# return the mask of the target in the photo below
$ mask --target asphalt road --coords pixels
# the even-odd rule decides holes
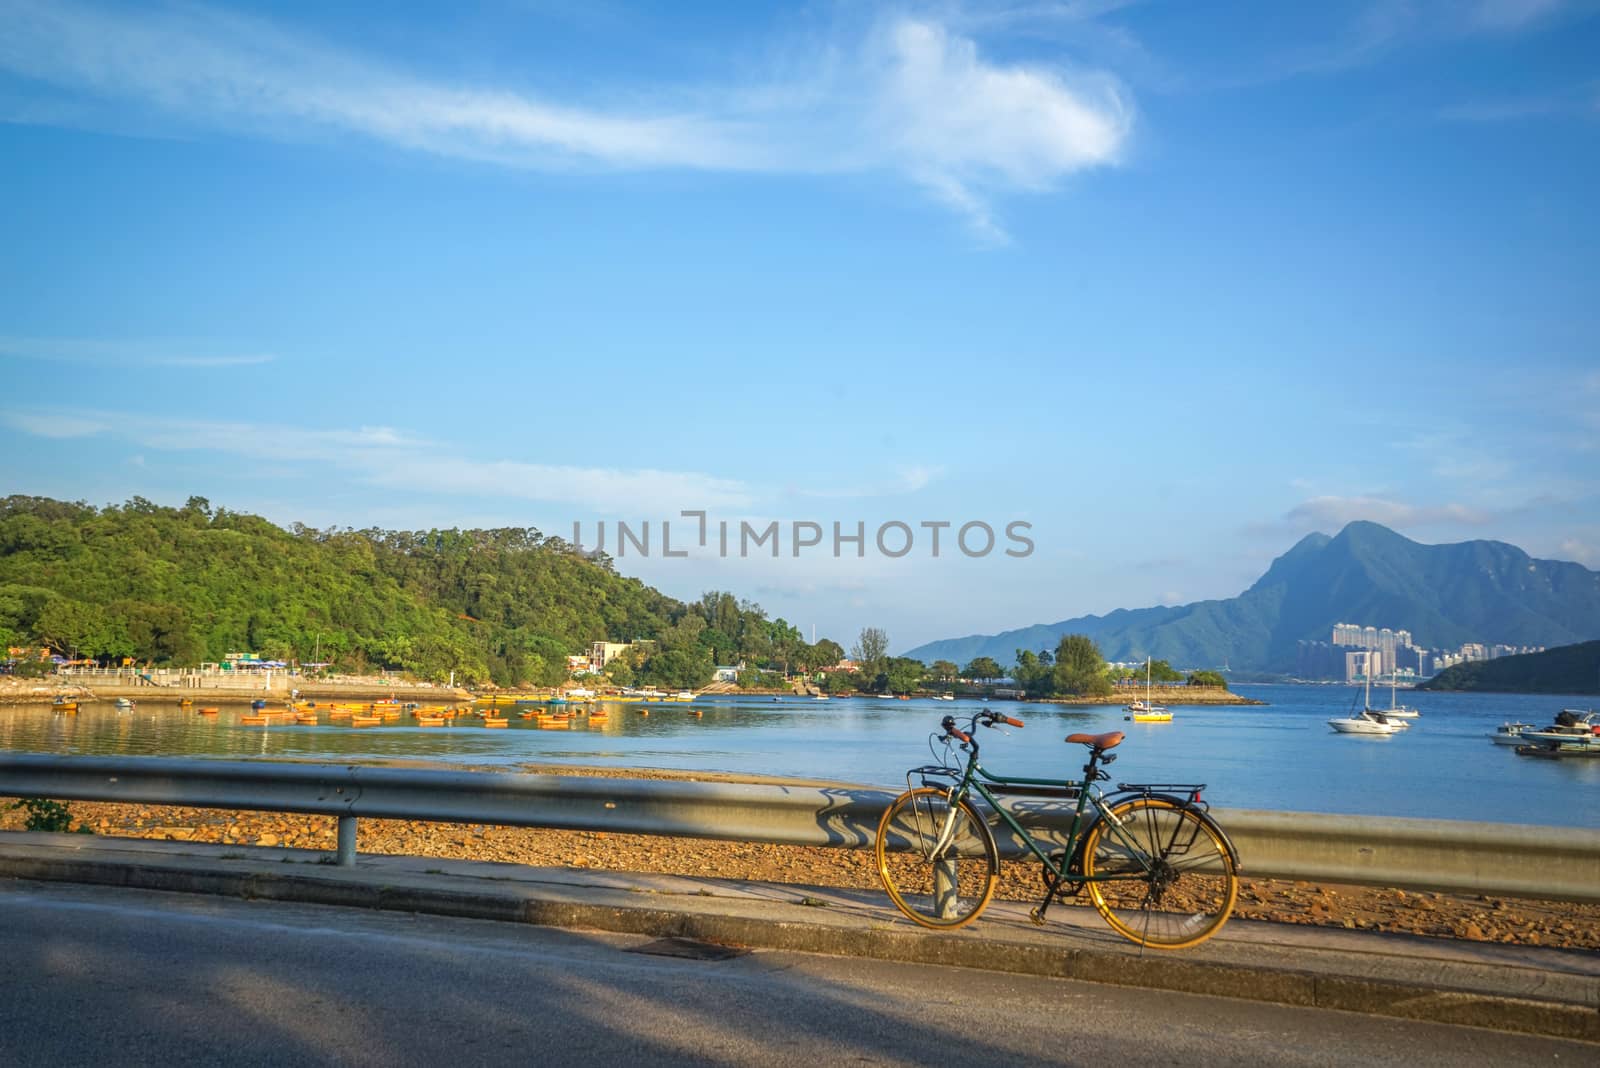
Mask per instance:
[[[738,1064],[818,1066],[835,1064],[1354,1065],[1594,1064],[1600,1056],[1596,1045],[1326,1011],[956,969],[765,951],[718,961],[637,953],[654,939],[401,914],[66,885],[0,881],[0,1065],[287,1064],[471,1065],[476,1064]]]

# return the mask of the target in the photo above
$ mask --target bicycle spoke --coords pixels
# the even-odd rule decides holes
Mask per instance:
[[[875,849],[879,873],[893,901],[908,917],[925,926],[951,928],[970,922],[987,904],[999,875],[998,851],[986,826],[967,802],[952,804],[942,791],[927,789],[904,794],[891,805],[879,826]]]
[[[1113,929],[1139,944],[1160,948],[1177,948],[1197,943],[1216,931],[1230,914],[1236,893],[1236,878],[1225,846],[1196,813],[1159,799],[1140,799],[1117,807],[1115,817],[1095,826],[1086,845],[1085,872],[1095,877],[1089,886],[1092,901]]]

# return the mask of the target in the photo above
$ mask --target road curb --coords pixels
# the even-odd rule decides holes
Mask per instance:
[[[1600,1006],[1445,988],[1413,982],[1203,960],[1165,953],[1130,954],[1073,945],[1045,946],[986,938],[972,929],[948,934],[896,928],[886,923],[855,926],[799,920],[786,916],[735,916],[642,903],[625,905],[556,900],[523,883],[440,877],[472,885],[444,886],[386,881],[386,873],[325,867],[306,859],[294,861],[295,870],[269,871],[262,860],[226,855],[196,866],[194,857],[132,860],[87,857],[37,849],[0,852],[0,876],[46,882],[68,882],[307,904],[329,905],[663,937],[680,937],[757,948],[871,958],[905,963],[954,966],[1308,1007],[1600,1042]]]

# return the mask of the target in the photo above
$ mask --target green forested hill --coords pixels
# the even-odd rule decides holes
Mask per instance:
[[[1458,664],[1443,671],[1433,679],[1420,685],[1418,689],[1515,693],[1600,694],[1600,641],[1591,641],[1540,652]]]
[[[40,644],[75,657],[135,657],[144,662],[190,664],[245,650],[277,659],[328,659],[355,670],[375,665],[439,678],[454,670],[461,681],[552,682],[565,676],[565,655],[582,652],[595,640],[657,639],[659,656],[638,666],[641,680],[681,686],[705,682],[716,660],[806,659],[798,632],[781,621],[767,621],[759,607],[716,592],[689,606],[612,570],[607,559],[582,556],[565,542],[521,529],[416,531],[282,529],[257,516],[217,509],[194,497],[182,508],[161,507],[136,497],[123,506],[102,508],[17,495],[0,501],[0,645]]]

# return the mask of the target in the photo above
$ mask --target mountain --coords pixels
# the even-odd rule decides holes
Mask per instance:
[[[1310,534],[1273,562],[1260,579],[1237,597],[1178,606],[1115,611],[1004,632],[930,642],[904,654],[928,662],[940,658],[964,664],[977,656],[991,656],[1003,665],[1014,662],[1016,649],[1052,649],[1063,634],[1080,633],[1093,638],[1109,660],[1134,661],[1149,655],[1186,667],[1228,667],[1245,672],[1291,672],[1299,640],[1328,640],[1335,623],[1345,622],[1409,630],[1418,646],[1450,649],[1468,641],[1554,646],[1600,637],[1600,574],[1575,563],[1534,559],[1515,546],[1491,540],[1439,545],[1422,545],[1373,522],[1353,522],[1334,537]]]
[[[1467,662],[1450,667],[1431,680],[1420,685],[1418,689],[1512,693],[1600,694],[1600,640],[1546,650],[1539,653],[1508,656],[1491,660]]]

